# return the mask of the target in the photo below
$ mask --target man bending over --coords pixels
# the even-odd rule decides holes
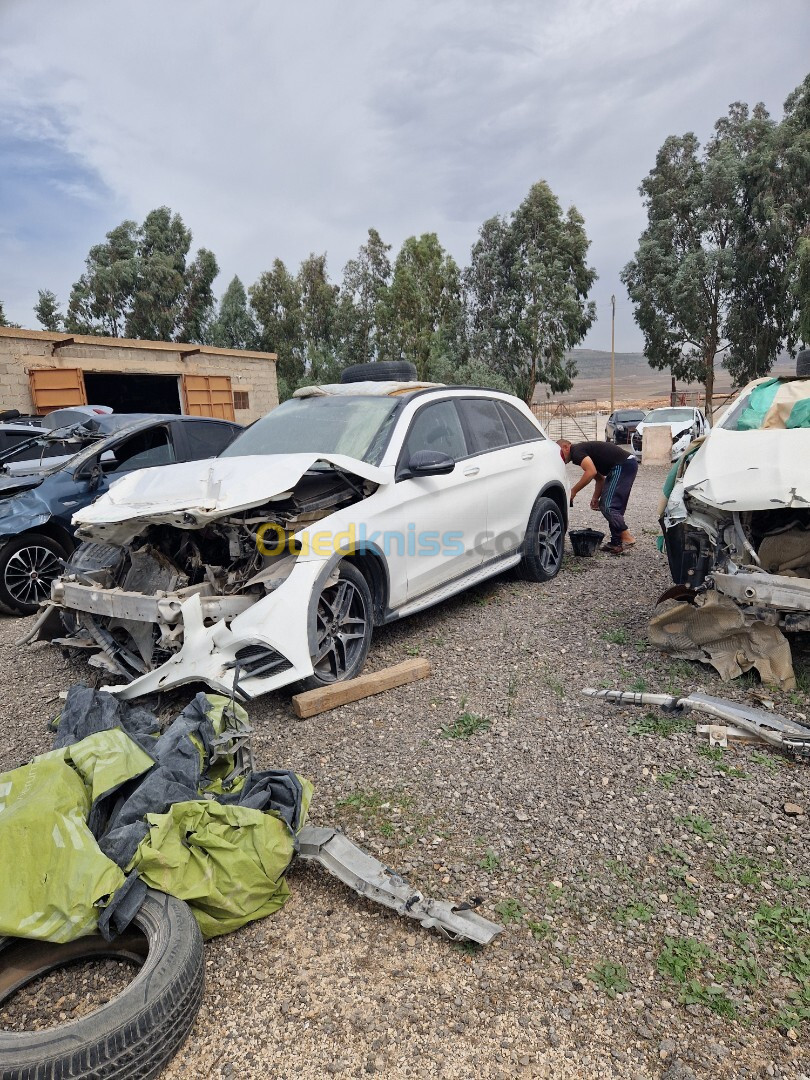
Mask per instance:
[[[599,510],[608,522],[610,530],[610,542],[601,549],[619,556],[627,548],[636,542],[627,527],[624,516],[632,486],[639,466],[633,454],[618,445],[596,441],[589,441],[572,444],[569,440],[561,439],[557,441],[566,464],[569,460],[583,469],[583,475],[571,490],[570,502],[572,506],[577,493],[595,480],[595,489],[590,505],[593,510]]]

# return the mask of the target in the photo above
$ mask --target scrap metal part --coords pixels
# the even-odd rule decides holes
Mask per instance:
[[[490,943],[503,927],[480,916],[472,910],[474,903],[458,904],[427,898],[409,885],[407,881],[356,845],[337,829],[324,827],[304,826],[297,835],[299,857],[307,861],[316,862],[359,894],[420,922],[423,927],[436,929],[449,940],[467,940],[483,945]]]
[[[722,720],[779,748],[787,750],[797,756],[810,761],[810,727],[799,723],[779,714],[723,699],[697,693],[681,698],[668,695],[629,692],[614,690],[599,690],[587,688],[582,691],[585,695],[622,705],[657,706],[668,712],[699,712]]]

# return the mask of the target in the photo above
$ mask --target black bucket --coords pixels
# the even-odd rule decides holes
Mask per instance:
[[[580,529],[570,530],[568,534],[570,538],[575,556],[593,556],[605,537],[605,533],[588,528],[584,529]]]

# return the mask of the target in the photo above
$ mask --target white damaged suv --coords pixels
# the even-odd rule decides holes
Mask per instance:
[[[248,699],[301,679],[315,687],[358,675],[367,659],[373,628],[422,610],[515,565],[531,580],[544,581],[556,576],[562,562],[569,496],[562,455],[521,400],[497,391],[390,381],[350,381],[304,389],[243,432],[218,459],[143,470],[125,477],[75,518],[80,545],[30,635],[80,649],[120,685],[106,687],[126,699],[196,681]],[[384,378],[386,365],[373,365]]]

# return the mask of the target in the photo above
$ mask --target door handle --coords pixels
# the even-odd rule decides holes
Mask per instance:
[[[480,467],[470,467],[464,470],[464,476],[473,476],[477,475],[480,471]]]
[[[527,460],[532,460],[534,456],[534,452],[524,452],[522,455],[522,460],[529,461]]]

